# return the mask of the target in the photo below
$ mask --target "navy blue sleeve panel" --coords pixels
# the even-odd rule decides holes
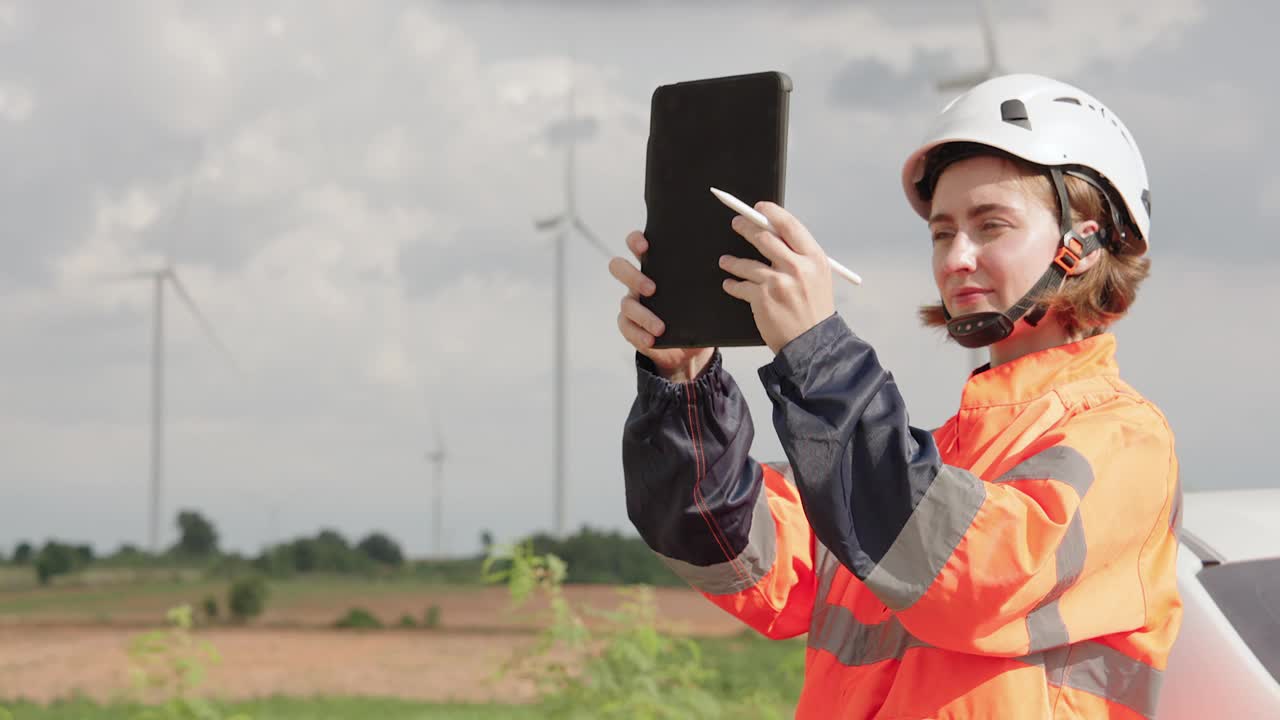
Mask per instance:
[[[859,578],[865,580],[889,549],[940,470],[940,457],[929,432],[910,426],[907,411],[891,374],[882,368],[872,347],[854,334],[836,313],[784,347],[771,363],[758,371],[773,405],[773,423],[792,466],[803,506],[817,538]]]
[[[748,406],[737,385],[723,368],[718,350],[705,370],[691,383],[673,383],[656,374],[652,361],[637,352],[638,393],[623,430],[623,453],[626,499],[629,517],[649,547],[664,557],[700,567],[723,563],[740,555],[750,540],[753,512],[763,486],[761,467],[748,456],[754,433]]]

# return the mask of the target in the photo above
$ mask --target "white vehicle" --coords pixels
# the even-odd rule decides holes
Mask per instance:
[[[1280,719],[1280,489],[1185,492],[1178,566],[1178,587],[1184,606],[1183,624],[1165,672],[1157,718],[1164,720],[1223,718],[1242,719]]]

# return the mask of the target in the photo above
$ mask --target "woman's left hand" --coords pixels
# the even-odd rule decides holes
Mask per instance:
[[[771,266],[752,259],[723,256],[719,266],[741,280],[725,279],[723,286],[729,295],[750,303],[756,324],[765,342],[776,354],[786,345],[834,313],[831,271],[825,253],[807,229],[787,210],[771,202],[756,203],[755,209],[766,216],[778,234],[764,230],[742,216],[734,216],[732,227],[770,261]]]

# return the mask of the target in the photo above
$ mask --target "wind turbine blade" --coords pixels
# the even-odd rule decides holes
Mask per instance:
[[[546,230],[553,229],[559,226],[563,220],[563,215],[554,216],[554,217],[539,220],[535,220],[535,228],[539,230]]]
[[[223,354],[228,362],[237,373],[241,372],[234,356],[218,337],[211,324],[200,310],[175,272],[171,271],[166,274],[173,285],[175,290],[198,322],[208,338]]]
[[[138,271],[115,273],[110,273],[92,276],[90,280],[96,283],[117,283],[143,279],[149,279],[155,276],[157,271],[147,270]]]
[[[987,78],[993,77],[1001,72],[998,58],[994,27],[991,16],[989,0],[980,0],[979,5],[985,53],[987,62],[986,71]]]
[[[581,219],[575,216],[572,221],[575,228],[598,250],[607,258],[612,256],[611,252],[587,226],[583,223]]]
[[[985,71],[977,71],[944,79],[938,82],[936,86],[939,91],[965,91],[980,83],[988,78],[988,73]]]

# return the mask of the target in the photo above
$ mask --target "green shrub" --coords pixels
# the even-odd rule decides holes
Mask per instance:
[[[228,608],[232,618],[239,622],[245,622],[260,615],[265,608],[268,592],[268,588],[264,579],[258,576],[250,576],[233,581],[228,593]]]
[[[207,595],[204,599],[202,605],[205,617],[208,622],[214,622],[218,619],[219,611],[218,599],[213,595]]]
[[[339,619],[334,623],[334,627],[349,629],[379,629],[385,626],[379,619],[366,609],[358,607],[354,607],[348,610],[346,615]]]
[[[55,576],[69,573],[81,565],[81,556],[76,547],[71,545],[52,540],[47,542],[35,558],[35,571],[40,585],[47,585]]]
[[[398,627],[403,628],[417,628],[418,624],[417,620],[411,614],[405,613],[400,618],[397,624]]]
[[[433,604],[427,608],[424,618],[424,627],[431,629],[435,629],[439,627],[441,622],[441,609],[439,605]]]

